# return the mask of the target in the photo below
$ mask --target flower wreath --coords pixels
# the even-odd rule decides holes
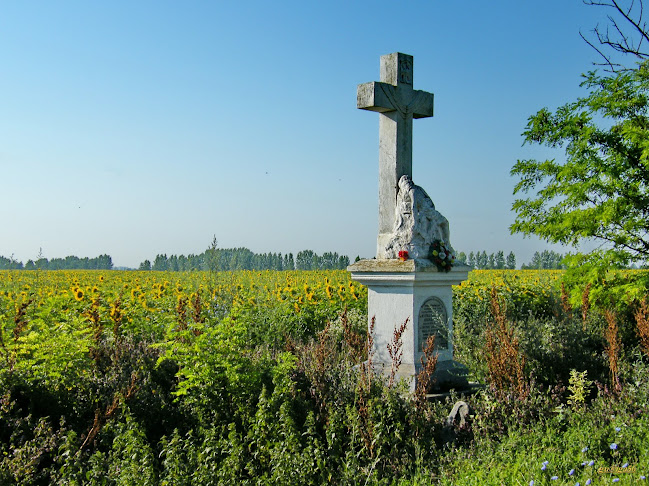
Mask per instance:
[[[450,249],[440,240],[435,240],[431,246],[429,258],[437,267],[441,271],[449,272],[454,264],[455,258]]]

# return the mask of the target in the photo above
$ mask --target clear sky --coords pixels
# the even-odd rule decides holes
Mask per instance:
[[[379,56],[396,51],[414,55],[414,86],[435,93],[435,117],[414,122],[413,180],[428,193],[450,223],[452,245],[459,251],[515,251],[519,264],[529,261],[534,251],[557,249],[537,240],[510,235],[514,180],[508,173],[517,159],[548,154],[521,142],[528,117],[543,107],[555,108],[586,93],[578,86],[598,56],[579,36],[605,20],[605,9],[582,5],[581,0],[358,1],[120,1],[28,1],[0,3],[0,255],[26,262],[41,253],[47,257],[112,255],[114,265],[135,267],[158,254],[200,254],[216,235],[219,248],[246,247],[256,252],[334,251],[354,257],[373,257],[376,245],[378,182],[378,114],[356,109],[356,85],[379,80]]]

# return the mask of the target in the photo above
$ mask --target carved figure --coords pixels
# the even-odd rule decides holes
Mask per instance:
[[[404,175],[399,179],[395,213],[395,224],[392,237],[388,242],[383,253],[383,258],[398,258],[399,250],[407,250],[411,258],[420,259],[428,259],[431,245],[436,240],[441,240],[451,251],[449,224],[446,218],[437,211],[432,200],[421,187],[416,185],[408,175]]]

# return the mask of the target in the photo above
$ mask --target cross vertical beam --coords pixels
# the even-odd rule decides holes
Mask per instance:
[[[432,93],[413,89],[413,56],[400,53],[393,53],[381,56],[380,73],[381,82],[371,82],[358,85],[357,92],[357,108],[379,112],[379,224],[377,244],[377,258],[382,258],[382,250],[389,239],[393,230],[398,182],[403,175],[412,176],[412,150],[413,118],[433,117],[433,107],[434,97]]]

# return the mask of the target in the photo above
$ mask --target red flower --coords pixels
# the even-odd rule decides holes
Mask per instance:
[[[404,250],[402,250],[398,252],[398,258],[404,261],[408,259],[409,257],[408,251]]]

